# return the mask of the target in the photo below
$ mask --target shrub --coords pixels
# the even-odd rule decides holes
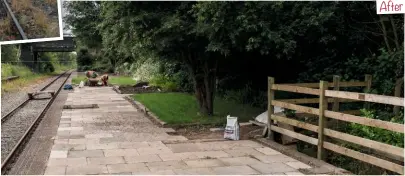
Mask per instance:
[[[4,78],[10,77],[13,76],[17,76],[24,77],[29,76],[33,74],[31,70],[27,67],[23,66],[8,64],[2,64],[2,66],[1,73],[2,73],[1,77]]]
[[[244,88],[236,90],[222,90],[220,87],[218,91],[219,96],[226,100],[230,101],[234,101],[243,104],[248,104],[252,106],[260,108],[265,109],[267,105],[267,92],[260,91],[254,90],[251,86],[251,84],[247,84]]]
[[[76,61],[77,59],[77,65],[82,68],[88,68],[88,67],[90,68],[92,67],[93,63],[91,56],[88,51],[89,50],[85,48],[81,48],[78,53],[77,57]],[[86,66],[87,66],[87,67],[83,67]]]
[[[163,90],[168,91],[176,91],[178,90],[178,86],[173,79],[167,76],[160,74],[155,76],[149,81],[150,85],[161,87]]]
[[[138,81],[151,81],[155,76],[159,75],[159,67],[160,63],[157,61],[152,60],[154,59],[149,59],[141,63],[135,63],[132,65],[133,75],[137,80]]]
[[[404,147],[404,134],[383,129],[374,127],[371,127],[354,123],[350,123],[348,130],[349,129],[348,133],[365,138],[381,142],[400,147]],[[367,118],[376,119],[402,124],[404,123],[403,116],[403,114],[396,116],[386,112],[370,111],[363,109],[361,111],[363,116]]]
[[[167,81],[169,82],[165,82],[161,87],[165,90],[168,91],[173,92],[178,90],[178,87],[176,83],[175,82]]]
[[[193,81],[191,77],[190,77],[188,72],[183,68],[177,71],[177,72],[173,74],[173,79],[177,86],[179,90],[180,91],[184,92],[188,92],[190,93],[194,91]]]

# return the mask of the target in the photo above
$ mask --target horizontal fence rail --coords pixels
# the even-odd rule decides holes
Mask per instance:
[[[390,96],[378,95],[374,94],[358,93],[343,91],[337,91],[329,90],[325,90],[325,92],[326,96],[331,97],[342,98],[347,99],[364,101],[377,103],[393,105],[400,106],[404,106],[404,98]]]
[[[367,82],[356,82],[352,81],[354,82],[340,82],[339,87],[365,87],[367,86]],[[280,85],[284,85],[295,86],[302,87],[315,88],[319,88],[319,83],[296,83],[294,84],[278,84]],[[334,87],[336,86],[332,83],[328,83],[328,87]]]
[[[404,174],[404,166],[399,164],[341,146],[324,140],[326,136],[340,141],[344,141],[377,151],[387,157],[395,158],[400,161],[404,161],[404,148],[399,147],[361,137],[330,129],[325,124],[327,118],[374,127],[404,134],[404,124],[396,123],[353,115],[354,114],[359,114],[359,110],[339,112],[339,102],[366,102],[365,107],[368,108],[370,103],[378,103],[404,107],[404,98],[364,93],[357,93],[353,92],[339,91],[339,87],[353,87],[364,86],[366,92],[370,92],[371,82],[371,76],[367,74],[364,82],[339,82],[339,77],[334,77],[333,83],[322,81],[319,83],[274,84],[274,78],[269,77],[268,102],[268,112],[269,118],[268,123],[265,129],[268,133],[269,139],[273,136],[272,131],[318,146],[318,150],[317,155],[318,159],[324,159],[325,155],[325,149],[374,165],[400,174]],[[298,113],[303,113],[318,117],[319,121],[318,126],[308,123],[283,116],[273,114],[274,106],[294,110]],[[318,95],[320,98],[286,99],[274,100],[275,91],[281,91],[313,95]],[[318,133],[318,138],[307,136],[272,124],[271,120],[303,129]],[[296,104],[319,104],[318,108],[304,106]],[[328,110],[328,104],[333,103],[332,110]],[[335,90],[327,90],[332,87]]]

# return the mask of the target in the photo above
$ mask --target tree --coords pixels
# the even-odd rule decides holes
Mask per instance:
[[[211,115],[213,111],[213,101],[215,93],[215,79],[219,76],[224,79],[237,77],[238,81],[232,81],[229,87],[234,87],[236,83],[244,86],[249,81],[256,83],[257,90],[267,89],[266,80],[267,75],[276,76],[280,82],[292,82],[301,81],[310,82],[328,79],[328,75],[341,75],[346,79],[358,79],[371,70],[361,63],[373,63],[383,65],[387,59],[383,62],[377,62],[367,58],[378,58],[371,56],[383,54],[379,49],[384,48],[389,53],[393,54],[397,53],[403,41],[399,34],[403,33],[403,16],[390,16],[382,24],[379,16],[369,12],[374,8],[373,3],[355,2],[163,2],[104,2],[96,3],[92,2],[80,3],[88,8],[81,7],[77,1],[71,3],[77,3],[72,11],[73,17],[90,20],[93,18],[101,21],[99,25],[91,24],[87,25],[79,20],[71,20],[76,28],[86,30],[83,35],[86,37],[94,34],[101,53],[98,62],[108,64],[115,67],[126,62],[132,63],[155,57],[165,62],[180,63],[188,69],[188,74],[192,78],[195,92],[201,112]],[[83,8],[87,12],[96,12],[86,17],[79,11]],[[397,75],[404,72],[399,71]]]
[[[2,63],[6,63],[17,64],[19,60],[20,54],[20,50],[19,45],[2,45],[1,48],[1,61]]]
[[[78,40],[85,45],[90,48],[99,48],[101,44],[101,36],[99,33],[97,26],[102,20],[99,15],[100,13],[100,2],[94,1],[79,2],[71,1],[65,1],[63,5],[67,10],[66,16],[64,17],[64,21],[68,24],[67,26],[71,27],[73,32]]]
[[[81,48],[79,51],[77,58],[77,65],[79,66],[79,70],[86,70],[91,68],[93,64],[93,61],[89,54],[88,50],[85,48]]]
[[[213,115],[213,103],[215,88],[215,77],[217,61],[221,56],[214,53],[206,52],[205,47],[208,42],[206,38],[196,35],[196,20],[189,12],[194,2],[169,2],[165,3],[149,2],[120,2],[115,3],[103,2],[102,7],[102,15],[104,20],[100,27],[104,38],[110,38],[103,41],[110,42],[113,44],[107,46],[118,46],[126,52],[136,55],[143,54],[149,52],[155,53],[162,59],[166,59],[180,61],[186,65],[193,79],[196,97],[202,114]]]

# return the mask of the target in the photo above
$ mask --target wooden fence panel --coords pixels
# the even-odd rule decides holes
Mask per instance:
[[[341,82],[339,83],[339,87],[366,87],[367,85],[367,83],[365,82],[358,82],[352,81],[354,82]]]
[[[404,174],[404,166],[391,162],[372,156],[343,147],[337,145],[332,143],[326,142],[324,142],[324,148],[341,154],[350,157],[363,161],[370,164],[396,172],[402,174]]]
[[[310,114],[319,115],[319,111],[318,109],[304,106],[297,105],[289,103],[281,102],[282,101],[273,100],[272,103],[272,105],[284,108],[286,109],[290,109],[295,110],[299,112],[309,113]]]
[[[318,130],[318,126],[307,123],[292,119],[280,116],[275,115],[271,115],[272,119],[277,121],[280,122],[288,124],[294,126],[304,129],[309,130],[315,132],[319,131]]]
[[[404,149],[399,147],[394,146],[371,140],[348,134],[333,130],[325,128],[324,130],[324,134],[331,137],[349,142],[360,145],[366,147],[378,150],[383,152],[392,154],[397,156],[404,157]],[[274,120],[287,124],[314,132],[318,132],[318,126],[307,123],[300,121],[284,117],[275,115],[270,116]]]
[[[282,134],[295,138],[308,143],[315,145],[317,145],[318,141],[316,138],[314,138],[298,133],[288,130],[275,126],[271,126],[271,130],[275,131]]]
[[[340,86],[338,87],[365,87],[367,86],[367,82],[351,81],[349,82],[340,82]],[[296,86],[300,87],[315,88],[319,88],[319,83],[295,83],[293,84],[277,84],[279,85],[283,85]],[[333,83],[328,83],[328,87],[334,87]]]
[[[343,91],[339,91],[327,90],[326,92],[326,96],[329,97],[343,98],[347,99],[358,100],[369,102],[379,103],[393,105],[400,106],[404,106],[404,98],[388,96],[371,94],[359,93]]]
[[[319,98],[303,98],[301,99],[277,99],[277,101],[288,102],[286,103],[303,104],[318,104],[319,102]],[[361,100],[353,100],[343,99],[335,98],[338,99],[338,102],[357,102]],[[334,98],[329,98],[327,99],[328,103],[334,103]]]
[[[345,102],[364,101],[367,105],[369,102],[387,104],[397,106],[404,106],[404,98],[363,93],[358,93],[343,91],[339,91],[339,87],[351,87],[364,86],[369,91],[371,87],[371,76],[367,74],[364,82],[340,82],[338,77],[334,76],[334,82],[330,83],[323,81],[319,83],[276,84],[269,84],[269,90],[275,90],[314,95],[319,95],[319,98],[290,99],[274,100],[274,91],[269,98],[269,108],[276,106],[297,111],[297,113],[306,113],[312,115],[318,115],[319,121],[318,126],[285,117],[274,115],[273,111],[269,111],[269,121],[273,120],[318,133],[318,139],[275,126],[268,126],[270,130],[283,134],[314,145],[318,146],[318,151],[317,155],[318,159],[323,159],[324,154],[324,148],[382,168],[402,174],[404,174],[404,166],[350,149],[328,142],[323,141],[325,135],[340,140],[345,141],[369,148],[391,158],[396,158],[402,161],[404,158],[404,149],[399,147],[394,146],[380,142],[329,129],[324,125],[325,117],[348,122],[357,123],[363,125],[380,128],[400,133],[404,133],[404,124],[400,124],[376,119],[372,119],[349,114],[339,112],[339,102]],[[319,109],[315,108],[297,105],[298,104],[315,104],[319,102]],[[327,110],[328,103],[333,103],[332,111]],[[326,90],[330,87],[334,87],[335,90]],[[358,114],[358,109],[354,114]]]
[[[399,156],[403,158],[404,156],[404,149],[402,148],[383,143],[375,141],[360,137],[348,134],[333,130],[329,129],[324,129],[324,134],[331,137],[349,142],[360,145],[366,147],[378,150],[384,152]]]
[[[348,114],[326,110],[325,112],[325,116],[331,118],[341,120],[343,121],[356,123],[368,126],[381,128],[401,133],[404,133],[404,126],[405,125],[396,123],[380,120],[376,119],[372,119],[364,117],[357,116]]]
[[[308,94],[315,95],[319,95],[319,89],[315,89],[304,87],[300,87],[287,85],[275,84],[273,86],[272,84],[272,89],[275,90],[291,92],[297,93]]]

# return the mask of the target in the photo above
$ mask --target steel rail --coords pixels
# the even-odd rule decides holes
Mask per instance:
[[[2,0],[7,9],[7,10],[18,30],[18,31],[23,39],[23,40],[27,40],[28,39],[22,28],[14,14],[11,9],[9,5],[6,1],[7,0]]]
[[[6,120],[13,114],[22,107],[26,105],[29,101],[29,99],[27,99],[11,111],[7,113],[7,114],[2,117],[1,118],[1,123],[2,123]],[[53,80],[42,88],[39,90],[41,91],[45,90],[47,88],[62,76],[68,72],[69,71],[67,71],[59,75],[58,76],[58,77]]]
[[[38,123],[42,116],[44,116],[47,111],[52,104],[55,99],[60,92],[62,88],[71,75],[72,74],[72,70],[70,70],[70,73],[65,72],[65,74],[63,74],[68,76],[66,78],[59,88],[55,94],[55,95],[46,105],[42,112],[38,115],[34,121],[30,126],[28,129],[20,139],[18,142],[11,151],[6,158],[1,164],[1,173],[3,176],[6,171],[6,167],[11,158],[15,155],[16,152],[19,148],[23,142],[28,136],[29,133],[34,129],[33,127]]]

